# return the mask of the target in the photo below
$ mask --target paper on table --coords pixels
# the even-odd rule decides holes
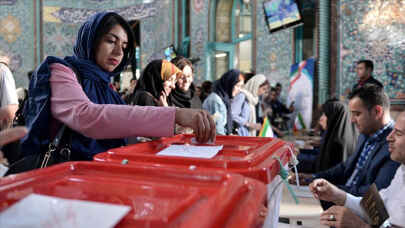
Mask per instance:
[[[105,228],[114,226],[130,211],[130,207],[121,205],[117,205],[104,203],[65,199],[37,194],[31,194],[0,213],[0,227],[63,227],[90,227]]]
[[[157,155],[172,156],[188,157],[195,158],[211,158],[215,156],[220,150],[222,150],[223,146],[201,146],[181,145],[172,145],[157,153]]]

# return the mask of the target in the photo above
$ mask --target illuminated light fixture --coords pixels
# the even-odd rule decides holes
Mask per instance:
[[[225,53],[219,53],[215,55],[216,58],[220,58],[225,57],[228,55]]]

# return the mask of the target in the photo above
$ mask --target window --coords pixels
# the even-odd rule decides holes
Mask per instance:
[[[233,68],[239,69],[243,72],[251,72],[253,67],[252,62],[252,7],[251,3],[240,0],[211,0],[210,15],[210,39],[207,56],[208,60],[207,69],[208,76],[207,79],[215,80],[222,76],[223,73]]]

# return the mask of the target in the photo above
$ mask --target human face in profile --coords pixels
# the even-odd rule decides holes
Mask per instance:
[[[405,112],[402,112],[398,117],[393,130],[387,137],[387,140],[389,144],[389,150],[391,159],[400,163],[405,164]]]
[[[111,29],[108,33],[104,34],[96,50],[95,59],[96,63],[104,70],[108,72],[113,72],[119,65],[122,61],[124,56],[125,50],[128,44],[128,37],[126,32],[121,25],[117,24]]]
[[[233,88],[232,93],[232,97],[235,97],[240,91],[244,83],[244,80],[242,75],[239,75],[239,80],[235,85]]]
[[[370,135],[376,132],[378,129],[379,118],[382,116],[382,108],[381,106],[377,107],[378,105],[375,106],[369,110],[367,107],[359,97],[353,97],[349,102],[349,107],[351,114],[351,120],[355,125],[358,129],[360,133],[367,135]]]
[[[360,81],[364,81],[368,79],[371,75],[371,69],[368,69],[365,64],[366,63],[358,63],[356,67],[356,71],[358,78]]]

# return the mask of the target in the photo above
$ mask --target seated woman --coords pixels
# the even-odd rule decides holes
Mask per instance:
[[[170,95],[170,100],[176,107],[185,108],[201,108],[201,102],[198,96],[196,96],[196,89],[193,83],[193,67],[191,61],[184,57],[178,56],[170,61],[182,71],[182,75],[178,79],[176,84],[176,88],[172,92]]]
[[[241,88],[244,82],[243,76],[239,70],[234,69],[227,72],[221,76],[221,78],[215,81],[213,87],[213,91],[204,101],[202,107],[210,113],[213,117],[215,122],[216,128],[216,133],[223,135],[228,135],[232,134],[233,126],[232,120],[231,99],[240,92],[240,88]]]
[[[142,107],[125,105],[119,94],[112,90],[110,86],[110,78],[120,73],[130,61],[134,54],[134,38],[129,24],[118,14],[111,12],[102,12],[93,16],[81,26],[74,49],[74,55],[61,59],[54,57],[49,57],[37,68],[30,83],[28,102],[26,108],[26,122],[29,132],[22,140],[22,153],[26,156],[46,152],[51,141],[62,124],[71,129],[71,160],[91,160],[94,154],[106,151],[112,148],[126,145],[126,138],[134,136],[172,136],[175,124],[193,128],[198,141],[206,141],[215,137],[215,125],[209,114],[202,110],[182,109],[176,109],[172,107]],[[24,170],[36,168],[31,166]],[[17,171],[25,171],[21,169]]]
[[[175,65],[166,60],[154,60],[148,64],[142,74],[137,83],[131,103],[132,105],[145,106],[172,106],[169,96],[171,92],[175,87],[176,82],[182,73]]]
[[[320,119],[321,123],[326,121],[326,131],[323,135],[322,143],[320,149],[320,151],[310,169],[303,170],[300,166],[298,168],[300,172],[314,173],[329,169],[340,163],[353,153],[354,153],[358,135],[358,133],[355,127],[351,122],[350,117],[350,113],[346,104],[335,99],[330,99],[322,105],[322,109],[323,113]]]

